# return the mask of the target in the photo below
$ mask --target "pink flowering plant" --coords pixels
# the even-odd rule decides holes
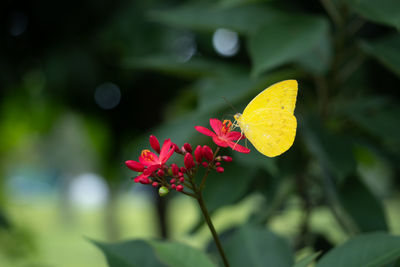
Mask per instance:
[[[210,122],[212,130],[202,126],[194,126],[198,132],[211,137],[213,141],[217,146],[214,150],[206,145],[199,145],[193,150],[192,145],[188,143],[183,144],[181,148],[169,139],[166,139],[161,147],[158,139],[152,134],[149,139],[150,145],[154,152],[147,149],[143,150],[140,155],[138,161],[128,160],[125,163],[127,167],[134,171],[140,173],[133,180],[134,182],[152,186],[158,188],[159,196],[165,196],[171,191],[176,191],[192,197],[197,200],[206,222],[211,232],[225,267],[229,265],[220,241],[212,222],[208,211],[204,202],[202,193],[208,176],[211,171],[215,171],[218,173],[224,173],[224,168],[223,164],[232,162],[232,157],[225,155],[220,155],[221,148],[225,148],[229,147],[234,150],[241,153],[249,153],[250,149],[238,144],[238,141],[244,138],[243,134],[237,131],[233,131],[232,121],[228,120],[221,121],[211,117]],[[179,166],[175,163],[168,162],[171,157],[174,153],[183,157],[183,166]],[[204,174],[198,184],[195,176],[200,173]],[[200,168],[204,168],[206,172],[199,172]]]

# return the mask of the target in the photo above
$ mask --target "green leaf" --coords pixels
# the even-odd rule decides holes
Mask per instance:
[[[133,240],[135,241],[130,241],[112,244],[95,241],[90,241],[102,250],[107,260],[108,266],[113,267],[139,267],[143,266],[152,267],[166,266],[158,260],[151,246],[146,242],[142,240]]]
[[[320,252],[316,252],[316,253],[311,254],[303,258],[294,265],[292,266],[295,267],[306,267],[310,265],[320,254]]]
[[[346,3],[357,13],[361,16],[369,20],[391,26],[395,27],[400,30],[400,1],[396,0],[345,0]]]
[[[385,219],[385,215],[382,204],[378,200],[360,180],[357,176],[354,175],[346,178],[339,188],[339,197],[341,202],[347,213],[351,216],[358,226],[360,230],[364,232],[380,230],[388,230],[387,224]],[[368,210],[364,208],[368,206]]]
[[[399,147],[400,141],[400,124],[398,123],[398,119],[400,116],[400,108],[396,106],[389,106],[389,105],[376,110],[367,109],[356,112],[349,112],[348,114],[349,118],[371,134],[380,138],[387,144],[389,148]]]
[[[286,15],[275,19],[252,34],[249,39],[249,51],[253,65],[253,74],[258,75],[270,69],[289,62],[293,61],[306,53],[316,47],[321,40],[327,34],[328,28],[328,23],[324,18],[315,16],[297,15],[290,16]]]
[[[225,170],[223,174],[215,172],[217,171],[210,172],[209,176],[206,182],[206,186],[203,192],[204,196],[204,200],[209,211],[209,212],[213,212],[219,208],[223,206],[235,203],[241,199],[245,195],[254,176],[254,171],[239,165],[228,163],[222,164]]]
[[[152,19],[165,23],[169,25],[176,26],[193,30],[198,30],[211,32],[219,28],[227,28],[240,33],[248,33],[258,29],[260,26],[269,22],[277,16],[282,16],[283,13],[265,5],[248,5],[237,7],[227,8],[223,8],[216,6],[200,4],[191,4],[161,11],[153,11],[150,15]]]
[[[400,77],[400,34],[394,34],[396,35],[391,35],[375,41],[364,41],[360,43],[361,48],[368,54],[375,58],[390,70]]]
[[[247,225],[236,231],[228,241],[224,244],[224,248],[230,263],[232,267],[241,267],[245,266],[260,267],[268,266],[281,267],[292,266],[293,262],[293,255],[290,247],[287,241],[264,228]]]
[[[357,267],[363,266],[364,267],[380,267],[392,262],[400,257],[400,237],[390,235],[386,233],[372,233],[356,236],[345,243],[333,249],[323,256],[316,266],[317,267],[332,267],[336,266]]]
[[[302,54],[296,61],[302,68],[309,72],[319,75],[324,74],[328,71],[331,64],[333,52],[332,49],[332,41],[327,31],[322,35],[316,44],[308,51]]]
[[[321,121],[311,116],[305,120],[299,120],[299,128],[302,137],[307,145],[307,147],[313,156],[334,174],[339,178],[339,180],[354,172],[356,165],[352,150],[353,146],[353,142],[349,137],[329,131],[329,129],[325,128]]]
[[[210,260],[206,254],[201,251],[191,247],[190,246],[175,242],[149,241],[149,244],[154,248],[157,255],[167,266],[182,267],[216,267],[216,265]],[[146,264],[142,266],[147,266]]]

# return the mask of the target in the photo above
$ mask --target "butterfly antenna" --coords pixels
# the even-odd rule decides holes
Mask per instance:
[[[232,109],[235,113],[239,113],[238,112],[237,110],[227,98],[223,96],[220,97],[223,98],[225,101]]]

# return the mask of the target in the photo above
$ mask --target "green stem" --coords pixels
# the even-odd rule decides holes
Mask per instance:
[[[220,255],[223,261],[225,267],[229,267],[230,266],[226,257],[220,241],[214,226],[212,222],[209,214],[204,202],[203,197],[201,191],[197,191],[196,194],[197,198],[196,198],[198,202],[206,222],[212,234],[215,243],[218,249]]]

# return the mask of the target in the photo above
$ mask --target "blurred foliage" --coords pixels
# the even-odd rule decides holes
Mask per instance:
[[[14,170],[33,165],[56,174],[50,178],[61,184],[68,184],[67,176],[84,172],[97,172],[106,179],[111,194],[106,221],[109,240],[118,240],[118,223],[113,213],[113,198],[125,189],[129,176],[123,165],[124,160],[133,159],[148,145],[147,136],[151,132],[161,139],[170,138],[176,143],[206,144],[209,140],[195,132],[193,125],[207,126],[209,117],[232,118],[231,104],[240,111],[260,91],[275,82],[291,78],[299,81],[299,92],[295,114],[298,119],[298,133],[293,147],[279,158],[264,158],[248,144],[253,151],[248,155],[231,154],[235,160],[223,175],[209,178],[205,193],[205,200],[212,213],[240,202],[251,195],[259,195],[262,199],[260,205],[254,208],[246,226],[234,225],[222,234],[229,256],[240,267],[242,261],[260,267],[267,261],[275,261],[274,266],[291,266],[295,261],[293,254],[305,249],[311,250],[297,266],[305,266],[318,257],[317,266],[337,266],[338,258],[350,266],[381,266],[399,259],[398,237],[392,236],[385,201],[399,196],[400,128],[399,88],[400,84],[400,2],[396,0],[375,1],[371,0],[271,1],[248,0],[192,1],[120,1],[107,2],[87,1],[78,5],[65,1],[41,1],[33,3],[3,2],[1,8],[0,67],[0,217],[5,233],[0,240],[14,239],[13,248],[25,242],[25,235],[13,228],[13,218],[8,216],[6,184]],[[125,266],[170,264],[184,266],[168,251],[180,249],[193,257],[193,264],[200,262],[213,266],[210,259],[200,252],[176,243],[145,241],[131,241],[121,244],[96,243],[104,252],[110,266]],[[288,210],[292,199],[296,199],[302,214],[287,245],[285,240],[265,228],[275,216]],[[310,225],[311,215],[319,208],[328,208],[349,240],[341,246]],[[111,82],[120,89],[121,99],[116,107],[106,110],[96,103],[95,95],[99,86]],[[238,52],[229,56],[219,53],[215,46],[216,29],[228,29],[238,34]],[[5,252],[14,257],[21,255],[32,245],[26,245],[17,254],[12,248]],[[202,224],[200,218],[191,231],[197,231]],[[216,261],[215,251],[211,247],[209,255]],[[134,246],[138,253],[127,254]],[[369,233],[378,229],[389,233]],[[327,253],[327,248],[339,245]]]

